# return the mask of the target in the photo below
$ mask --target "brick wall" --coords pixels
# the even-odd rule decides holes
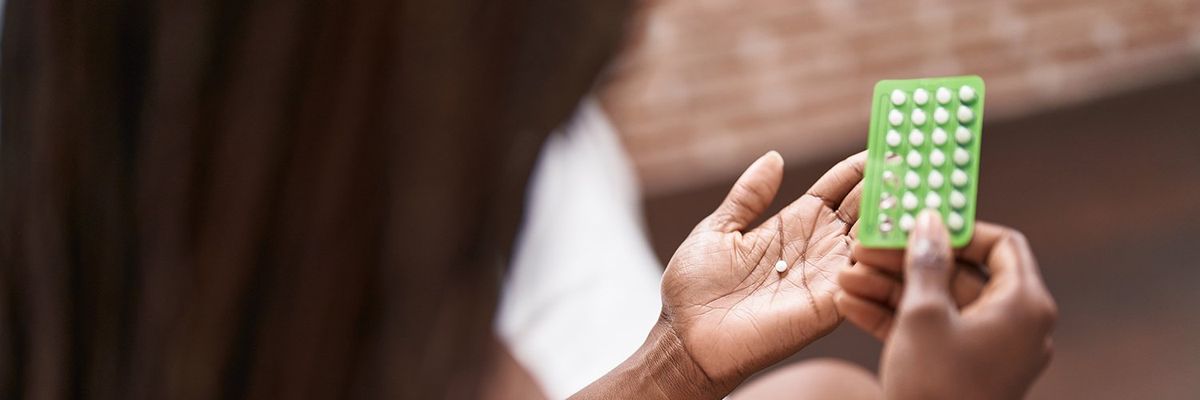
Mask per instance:
[[[873,0],[653,0],[642,3],[627,48],[600,89],[602,99],[634,159],[647,194],[654,195],[734,177],[754,158],[769,149],[777,149],[791,162],[833,152],[850,152],[864,145],[869,114],[869,95],[878,79],[964,74],[980,74],[988,84],[986,120],[1009,118],[1103,96],[1200,71],[1200,0]]]

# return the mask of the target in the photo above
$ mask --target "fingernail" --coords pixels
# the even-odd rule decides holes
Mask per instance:
[[[912,237],[913,241],[910,247],[910,251],[913,251],[915,255],[922,255],[930,253],[935,250],[935,242],[940,236],[937,230],[941,228],[941,222],[940,215],[934,210],[926,209],[918,215],[914,228]]]
[[[921,231],[922,233],[929,234],[936,233],[935,229],[940,228],[941,222],[940,214],[936,210],[930,209],[924,209],[918,216],[915,226],[915,230]]]
[[[764,154],[764,158],[768,157],[772,157],[772,156],[779,159],[782,164],[784,162],[783,158],[780,153],[775,150],[771,150]]]

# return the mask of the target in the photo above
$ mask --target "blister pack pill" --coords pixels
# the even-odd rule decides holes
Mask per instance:
[[[904,248],[917,215],[923,209],[936,209],[949,230],[953,247],[963,247],[969,242],[973,233],[979,167],[985,82],[977,75],[903,80],[884,80],[876,84],[873,98],[868,143],[868,160],[864,177],[864,189],[860,211],[858,239],[867,248]]]

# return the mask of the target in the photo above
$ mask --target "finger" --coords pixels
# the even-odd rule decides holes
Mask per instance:
[[[960,309],[976,301],[981,295],[986,283],[981,273],[971,272],[976,267],[960,263],[955,270],[953,281],[951,286],[954,299],[956,304]]]
[[[882,341],[886,340],[893,324],[894,314],[890,309],[871,301],[842,292],[835,299],[835,303],[838,310],[849,322]]]
[[[776,151],[770,151],[758,159],[741,175],[716,211],[704,220],[697,228],[728,232],[743,230],[769,207],[777,192],[782,180],[784,160]]]
[[[856,225],[859,217],[860,204],[864,188],[864,183],[861,179],[844,198],[837,209],[837,215],[839,219],[852,225]]]
[[[891,273],[902,274],[903,270],[904,256],[904,249],[866,248],[860,242],[856,242],[853,247],[852,252],[852,256],[855,260],[887,271]]]
[[[956,259],[975,265],[983,265],[987,263],[987,259],[996,245],[1014,230],[1006,227],[982,221],[977,221],[971,241],[963,248],[955,250]],[[904,249],[894,249],[868,248],[856,241],[852,251],[854,259],[879,268],[899,273],[902,269],[904,258]]]
[[[839,286],[847,293],[881,304],[893,309],[897,307],[904,289],[903,282],[899,277],[869,265],[859,262],[852,267],[839,272],[838,279]],[[984,286],[985,281],[981,275],[970,271],[972,266],[960,264],[955,270],[952,280],[951,289],[955,303],[960,309],[972,303],[979,298]]]
[[[970,262],[978,264],[985,264],[988,258],[998,244],[1011,234],[1017,232],[1011,228],[983,221],[977,221],[972,237],[968,245],[961,249],[959,252],[961,258]]]
[[[998,309],[997,317],[1011,321],[1023,321],[1031,323],[1030,327],[1035,327],[1047,333],[1052,329],[1057,317],[1057,306],[1042,281],[1036,260],[1024,235],[1017,231],[1010,229],[998,240],[987,258],[987,264],[992,274],[992,278],[982,294],[981,308],[993,303],[1000,303],[1006,306]]]
[[[971,262],[987,265],[990,273],[989,284],[985,289],[996,292],[1008,290],[1017,291],[1024,295],[1049,299],[1049,294],[1042,282],[1038,265],[1025,236],[1015,229],[980,221],[976,226],[976,231],[969,245],[962,250],[960,257]]]
[[[862,151],[847,158],[838,163],[815,182],[806,194],[820,199],[829,209],[837,210],[847,195],[862,179],[868,152]]]
[[[939,214],[933,210],[924,210],[919,215],[914,228],[910,234],[905,259],[904,275],[905,287],[898,310],[903,315],[918,308],[953,312],[957,311],[950,289],[952,275],[954,271],[954,262],[948,231],[942,223]]]
[[[899,278],[882,272],[869,265],[858,263],[852,267],[839,271],[838,280],[839,286],[848,294],[874,302],[894,309],[898,305],[903,289],[903,284]]]

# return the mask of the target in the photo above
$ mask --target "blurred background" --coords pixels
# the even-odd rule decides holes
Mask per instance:
[[[1032,391],[1032,398],[1200,398],[1200,245],[1200,86],[1200,0],[851,1],[847,0],[660,0],[641,3],[625,50],[599,88],[600,100],[633,160],[643,189],[649,231],[656,254],[664,264],[692,226],[718,203],[737,174],[755,158],[771,148],[782,152],[789,165],[779,200],[796,198],[830,165],[865,146],[871,90],[879,79],[966,74],[982,75],[988,87],[978,218],[1010,224],[1026,232],[1039,256],[1045,277],[1061,308],[1054,363]],[[878,343],[847,325],[794,357],[841,356],[872,369],[877,365]]]

